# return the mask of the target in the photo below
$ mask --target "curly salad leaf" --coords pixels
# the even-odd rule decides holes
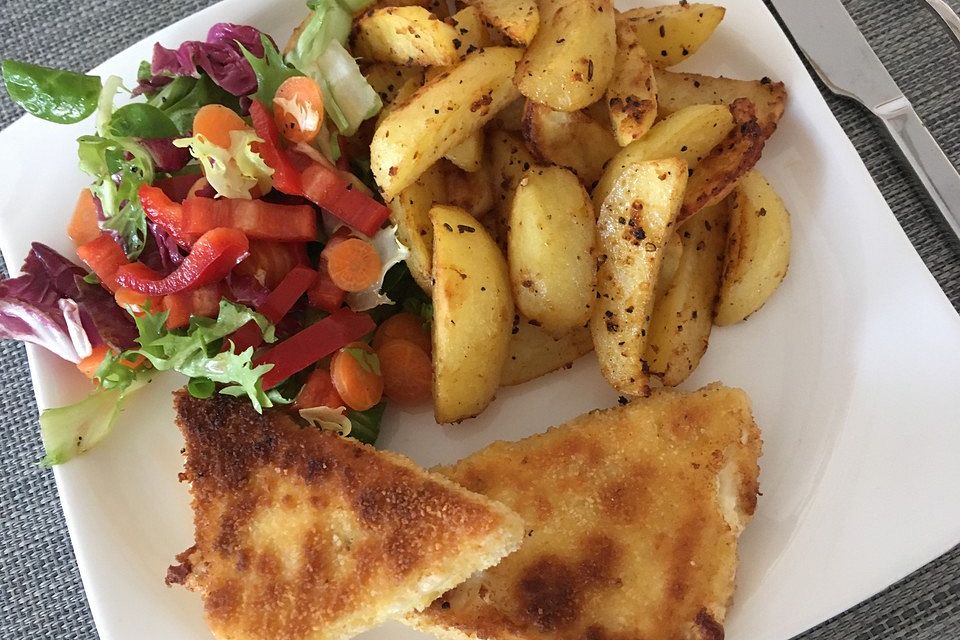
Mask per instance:
[[[155,313],[146,312],[134,319],[139,335],[139,348],[109,353],[95,374],[100,386],[85,399],[72,405],[46,410],[40,416],[42,438],[46,454],[41,463],[48,466],[63,463],[91,448],[110,432],[128,396],[148,382],[155,371],[177,371],[191,378],[187,388],[198,394],[212,395],[216,384],[224,385],[220,392],[232,396],[248,396],[257,411],[285,401],[280,395],[263,392],[261,378],[273,365],[254,366],[252,362],[253,348],[238,354],[229,349],[221,351],[225,338],[252,320],[259,326],[266,342],[275,342],[274,327],[264,316],[248,308],[223,299],[216,319],[193,317],[187,330],[167,330],[165,326],[167,312]]]
[[[253,148],[254,144],[264,142],[252,130],[230,131],[231,145],[226,149],[211,142],[200,133],[190,138],[178,139],[172,143],[178,147],[189,147],[191,155],[197,159],[205,169],[205,176],[219,196],[238,199],[251,199],[250,190],[257,185],[264,193],[271,188],[273,171]]]

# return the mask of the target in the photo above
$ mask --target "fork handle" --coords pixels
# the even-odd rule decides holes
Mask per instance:
[[[908,100],[901,97],[877,108],[873,112],[883,121],[903,155],[914,171],[956,236],[960,240],[960,176],[956,169],[924,125]]]

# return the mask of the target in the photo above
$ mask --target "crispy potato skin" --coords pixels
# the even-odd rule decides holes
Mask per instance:
[[[768,78],[755,81],[738,80],[687,73],[680,73],[656,69],[655,74],[658,90],[659,109],[662,116],[666,116],[686,107],[699,104],[728,105],[743,97],[753,103],[764,138],[768,138],[774,133],[786,107],[787,92],[782,82],[774,82]]]
[[[432,80],[386,116],[379,124],[371,142],[371,168],[385,199],[390,199],[412,183],[430,166],[480,128],[500,110],[520,96],[510,80],[521,54],[519,50],[501,47],[492,47],[471,54],[449,71]]]
[[[747,174],[731,196],[731,219],[717,309],[716,324],[729,325],[743,320],[761,308],[780,285],[786,275],[790,260],[791,237],[790,216],[783,202],[768,182],[757,170]]]
[[[605,99],[617,143],[622,147],[643,137],[655,123],[658,114],[656,82],[653,65],[640,43],[627,42],[618,36],[618,48],[613,76],[607,89]]]
[[[657,282],[665,244],[673,232],[687,182],[687,165],[681,158],[636,163],[625,170],[602,205],[597,223],[597,297],[589,323],[602,374],[617,391],[625,395],[644,396],[649,393],[649,373],[644,357]]]
[[[433,270],[434,283],[433,302],[434,413],[438,423],[457,422],[479,414],[492,400],[500,383],[502,369],[507,357],[514,312],[506,261],[496,244],[480,223],[467,212],[455,207],[435,206],[430,213],[434,233]]]
[[[589,319],[594,298],[595,262],[592,256],[595,232],[595,222],[592,204],[587,193],[573,173],[560,167],[534,167],[524,174],[517,187],[511,208],[507,254],[514,300],[519,311],[550,334],[559,337],[585,325]]]
[[[540,26],[516,70],[515,82],[521,93],[529,99],[559,111],[578,111],[601,98],[613,76],[616,53],[615,19],[612,0],[540,0]]]
[[[738,536],[756,508],[759,483],[760,435],[745,393],[715,385],[687,394],[664,390],[620,408],[596,411],[520,442],[497,442],[438,472],[470,489],[504,502],[523,516],[528,527],[523,546],[498,564],[444,595],[422,613],[409,615],[404,621],[444,639],[489,638],[516,640],[580,640],[585,638],[722,639],[725,614],[733,596]]]

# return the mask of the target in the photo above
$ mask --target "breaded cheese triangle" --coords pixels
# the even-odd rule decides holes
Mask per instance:
[[[283,412],[257,414],[247,401],[219,396],[200,401],[181,391],[176,396],[177,421],[185,440],[185,470],[180,478],[191,483],[196,544],[178,556],[179,565],[169,568],[167,583],[179,583],[202,594],[208,625],[219,640],[334,640],[350,637],[385,620],[421,608],[474,573],[492,565],[520,544],[524,530],[521,520],[504,506],[423,470],[404,457],[310,427],[301,427]]]
[[[662,391],[623,407],[594,412],[519,442],[497,442],[454,465],[436,470],[461,485],[503,503],[521,515],[529,529],[520,550],[444,595],[423,612],[407,616],[404,622],[448,640],[722,640],[724,617],[733,592],[738,536],[756,508],[761,441],[746,395],[740,390],[711,386],[690,394]]]

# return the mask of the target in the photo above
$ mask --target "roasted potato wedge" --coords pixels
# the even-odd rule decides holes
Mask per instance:
[[[478,219],[483,219],[494,206],[494,195],[489,172],[483,164],[475,171],[467,172],[449,162],[444,162],[445,187],[446,197],[445,203],[462,208]]]
[[[496,236],[501,240],[504,249],[509,226],[509,216],[515,191],[523,175],[536,164],[536,160],[527,148],[520,136],[515,133],[493,129],[487,133],[487,149],[490,167],[490,176],[494,197],[494,208],[496,215],[493,225],[497,230]]]
[[[679,63],[695,53],[709,38],[724,17],[725,9],[719,6],[697,3],[679,3],[681,4],[637,8],[617,14],[616,23],[618,39],[629,44],[638,44],[646,50],[654,64],[660,67],[668,67]]]
[[[593,199],[597,211],[608,195],[613,184],[625,168],[639,162],[672,157],[679,157],[685,160],[690,168],[695,168],[703,158],[723,140],[733,128],[734,120],[728,108],[720,105],[695,105],[681,110],[654,125],[647,135],[623,148],[607,164],[599,182],[593,192]]]
[[[498,247],[479,222],[462,209],[446,206],[435,206],[430,213],[434,236],[433,269],[434,284],[433,297],[434,318],[432,331],[434,370],[433,389],[435,418],[438,423],[456,422],[479,414],[492,400],[500,383],[502,369],[507,357],[514,315],[506,262]]]
[[[452,16],[456,33],[455,46],[462,56],[468,55],[476,50],[496,45],[490,34],[479,9],[475,6],[466,6]]]
[[[657,69],[655,75],[658,91],[659,111],[661,116],[667,116],[691,105],[704,104],[730,104],[739,98],[745,98],[753,103],[765,138],[769,138],[774,132],[785,108],[787,96],[786,90],[782,82],[772,82],[768,77],[757,81],[748,81],[686,73],[676,73]]]
[[[595,262],[592,256],[595,232],[595,217],[589,196],[573,173],[560,167],[534,167],[524,174],[516,189],[510,213],[507,256],[515,304],[520,313],[552,335],[561,336],[587,323],[594,298]]]
[[[598,261],[597,294],[590,323],[590,327],[602,374],[617,391],[627,395],[644,396],[649,394],[648,368],[644,360],[649,324],[653,310],[655,289],[663,257],[663,247],[674,230],[687,180],[687,165],[680,157],[629,165],[618,178],[600,209],[596,251]]]
[[[517,49],[493,47],[473,53],[448,72],[430,82],[384,118],[374,134],[370,149],[372,171],[385,198],[390,199],[411,183],[431,165],[479,129],[501,109],[520,96],[510,79],[521,54]]]
[[[679,266],[683,253],[683,244],[679,233],[675,232],[669,236],[663,247],[663,256],[657,282],[655,289],[655,297],[658,299],[668,289],[672,282]]]
[[[400,95],[401,89],[408,85],[409,81],[413,80],[417,87],[424,83],[424,72],[422,68],[414,67],[409,67],[386,63],[376,63],[365,68],[364,75],[368,82],[379,95],[384,105],[389,105],[395,102],[399,96],[401,100],[411,95],[413,91],[405,96]]]
[[[559,111],[577,111],[600,99],[606,90],[614,71],[616,52],[615,20],[612,0],[540,0],[540,26],[516,70],[515,81],[521,93],[529,99]]]
[[[510,386],[529,381],[561,368],[569,366],[577,359],[593,350],[593,345],[590,330],[585,327],[580,327],[565,335],[554,337],[541,328],[531,324],[526,318],[516,314],[508,351],[508,356],[503,369],[501,379],[501,386]]]
[[[760,159],[765,141],[762,129],[757,120],[753,104],[742,98],[734,101],[730,108],[735,125],[728,135],[705,157],[701,160],[691,174],[679,217],[680,222],[687,219],[705,207],[718,203],[734,189],[740,180]]]
[[[505,35],[516,44],[525,45],[531,43],[540,26],[540,15],[537,0],[469,0],[469,4],[477,8],[487,23]]]
[[[435,204],[446,202],[446,175],[439,163],[426,170],[416,181],[387,203],[390,213],[391,222],[397,226],[397,239],[407,247],[410,253],[406,260],[407,265],[413,277],[420,287],[428,293],[432,291],[432,256],[433,232],[429,212]]]
[[[576,173],[584,184],[592,186],[600,176],[605,163],[618,152],[619,147],[609,128],[595,121],[583,111],[570,112],[556,111],[544,105],[528,100],[525,109],[523,121],[523,135],[528,147],[539,162],[559,165],[570,169]]]
[[[666,387],[681,384],[696,368],[708,345],[719,288],[727,237],[727,222],[729,213],[726,200],[719,204],[705,209],[696,217],[679,226],[676,236],[682,241],[682,253],[676,270],[668,286],[657,295],[650,324],[645,357],[651,374],[658,376]]]
[[[463,141],[448,151],[445,157],[456,166],[465,171],[470,172],[478,171],[481,167],[483,162],[483,155],[484,139],[482,130],[477,130]]]
[[[444,22],[419,5],[381,8],[365,12],[356,22],[353,53],[365,59],[402,65],[433,66],[453,65],[460,57],[454,42],[457,35],[454,27]]]
[[[505,131],[522,131],[522,123],[526,102],[525,98],[521,97],[509,105],[502,110],[492,119],[487,128],[491,130],[499,129]]]
[[[657,116],[657,92],[653,66],[642,46],[636,43],[628,43],[618,39],[618,48],[613,76],[608,87],[605,98],[614,134],[618,145],[624,146],[644,136],[654,124]]]
[[[743,320],[763,306],[785,277],[790,262],[791,231],[789,214],[781,199],[762,175],[754,170],[745,175],[732,195],[730,223],[715,323],[719,325],[729,325]]]

